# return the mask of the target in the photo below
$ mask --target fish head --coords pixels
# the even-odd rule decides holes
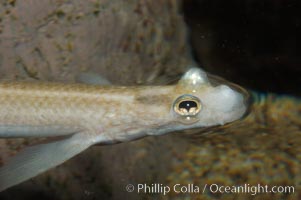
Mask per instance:
[[[249,93],[241,87],[216,76],[210,75],[201,69],[195,67],[189,69],[181,78],[175,88],[175,95],[170,111],[170,115],[172,116],[173,120],[181,124],[179,129],[186,129],[190,127],[192,128],[207,127],[226,124],[242,118],[246,115],[249,105],[248,101],[249,97]]]

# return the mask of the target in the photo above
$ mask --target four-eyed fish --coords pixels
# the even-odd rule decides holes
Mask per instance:
[[[0,192],[33,177],[47,170],[60,164],[95,144],[108,144],[133,140],[148,135],[159,135],[179,130],[220,125],[234,121],[241,118],[247,110],[244,91],[233,84],[224,85],[212,79],[202,70],[198,68],[190,68],[182,77],[176,85],[158,86],[139,86],[125,87],[121,86],[50,83],[6,82],[0,83],[0,138],[18,138],[63,136],[59,139],[45,144],[40,144],[28,147],[9,160],[0,170]]]

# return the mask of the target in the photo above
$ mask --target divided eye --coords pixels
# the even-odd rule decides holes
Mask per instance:
[[[191,95],[185,94],[187,95],[183,95],[176,99],[176,100],[173,107],[174,107],[174,111],[178,114],[182,116],[195,116],[200,112],[201,108],[201,104],[200,100],[196,97]]]

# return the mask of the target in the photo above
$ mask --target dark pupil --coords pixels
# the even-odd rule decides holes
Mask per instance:
[[[194,101],[182,101],[179,105],[180,110],[182,108],[183,108],[187,110],[187,111],[191,110],[189,109],[195,107],[196,108],[197,107],[197,103]]]

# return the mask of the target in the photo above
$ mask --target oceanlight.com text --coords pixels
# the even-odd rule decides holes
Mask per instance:
[[[201,194],[209,194],[207,193],[216,194],[228,194],[232,193],[239,194],[247,194],[254,195],[258,194],[269,193],[273,194],[278,193],[292,194],[296,191],[294,186],[281,186],[279,185],[275,186],[271,186],[262,184],[252,185],[248,184],[236,185],[229,186],[218,184],[206,184],[201,186],[194,184],[187,184],[185,185],[181,184],[169,185],[165,185],[160,183],[156,183],[150,184],[143,183],[134,185],[129,183],[125,188],[127,192],[136,192],[139,194],[143,193],[146,194],[161,194],[165,195],[171,192],[178,193],[178,194],[182,193]]]

